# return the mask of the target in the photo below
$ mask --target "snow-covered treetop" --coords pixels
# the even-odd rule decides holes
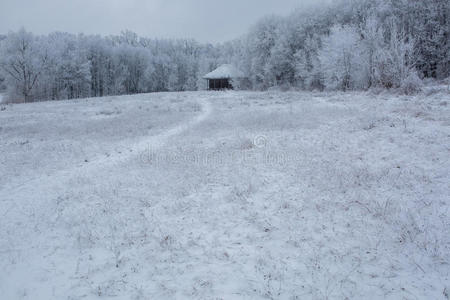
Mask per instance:
[[[215,70],[202,77],[205,79],[225,79],[240,78],[244,78],[245,76],[243,72],[242,72],[233,65],[229,64],[224,64]]]

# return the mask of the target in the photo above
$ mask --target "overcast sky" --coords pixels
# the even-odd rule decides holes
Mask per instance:
[[[261,17],[269,14],[286,15],[294,9],[314,0],[0,0],[0,33],[6,33],[10,30],[16,30],[23,26],[29,31],[36,33],[48,33],[52,31],[65,31],[73,33],[107,34],[118,34],[124,29],[129,29],[143,36],[152,37],[179,37],[194,38],[202,42],[221,42],[238,37],[242,34]]]

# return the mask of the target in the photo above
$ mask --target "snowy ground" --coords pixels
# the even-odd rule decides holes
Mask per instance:
[[[415,97],[361,94],[219,92],[170,93],[0,106],[0,299],[7,299],[244,299],[450,299],[450,95],[443,91]]]

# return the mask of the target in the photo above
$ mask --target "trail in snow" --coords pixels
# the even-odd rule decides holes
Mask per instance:
[[[133,150],[132,152],[126,151],[119,153],[112,153],[108,156],[104,156],[82,165],[75,165],[71,168],[61,170],[50,175],[32,179],[22,183],[18,186],[7,188],[0,190],[0,194],[10,194],[19,191],[24,191],[28,189],[27,187],[38,188],[43,181],[51,181],[56,178],[69,177],[75,175],[79,172],[88,173],[95,172],[96,169],[109,166],[123,162],[149,149],[155,150],[160,148],[172,137],[178,135],[209,118],[212,112],[212,107],[209,101],[205,99],[201,99],[197,101],[201,106],[201,113],[190,121],[181,124],[159,134],[152,136],[132,145],[119,145],[122,147],[126,147]]]
[[[212,107],[209,101],[204,99],[200,99],[199,103],[201,106],[201,113],[190,121],[183,123],[157,135],[151,137],[147,139],[141,141],[129,147],[134,151],[121,154],[117,153],[108,157],[104,157],[93,162],[87,166],[86,165],[87,170],[92,170],[105,164],[110,165],[121,162],[132,157],[138,153],[142,153],[150,148],[154,150],[161,148],[167,141],[171,137],[179,135],[185,131],[202,122],[209,118],[212,112]]]
[[[52,201],[54,201],[60,194],[70,189],[70,181],[77,177],[88,178],[94,178],[98,171],[109,168],[134,158],[148,149],[160,149],[172,137],[179,135],[207,119],[212,114],[212,107],[208,100],[201,98],[198,102],[201,106],[201,113],[190,121],[183,123],[155,136],[152,136],[133,145],[127,145],[127,148],[134,150],[130,152],[115,153],[81,165],[76,165],[68,169],[61,170],[48,175],[43,175],[23,183],[19,186],[0,189],[0,202],[3,208],[0,212],[1,216],[9,215],[8,219],[22,219],[24,214],[36,219],[46,219],[51,212],[46,211]],[[0,227],[11,230],[15,233],[24,235],[24,241],[33,234],[33,228],[26,229],[25,223],[19,230],[12,224],[5,224],[0,220]],[[27,243],[17,248],[27,248],[31,246]],[[35,222],[30,220],[28,225],[32,227]],[[0,247],[5,247],[9,245],[2,245],[4,241],[0,241]]]

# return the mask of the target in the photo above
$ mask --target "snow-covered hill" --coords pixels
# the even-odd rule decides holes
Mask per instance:
[[[447,299],[450,292],[450,160],[450,110],[446,92],[411,97],[355,93],[339,94],[313,93],[193,92],[153,94],[72,101],[9,105],[0,112],[0,293],[2,299],[174,299],[250,299],[268,298],[279,299]]]

